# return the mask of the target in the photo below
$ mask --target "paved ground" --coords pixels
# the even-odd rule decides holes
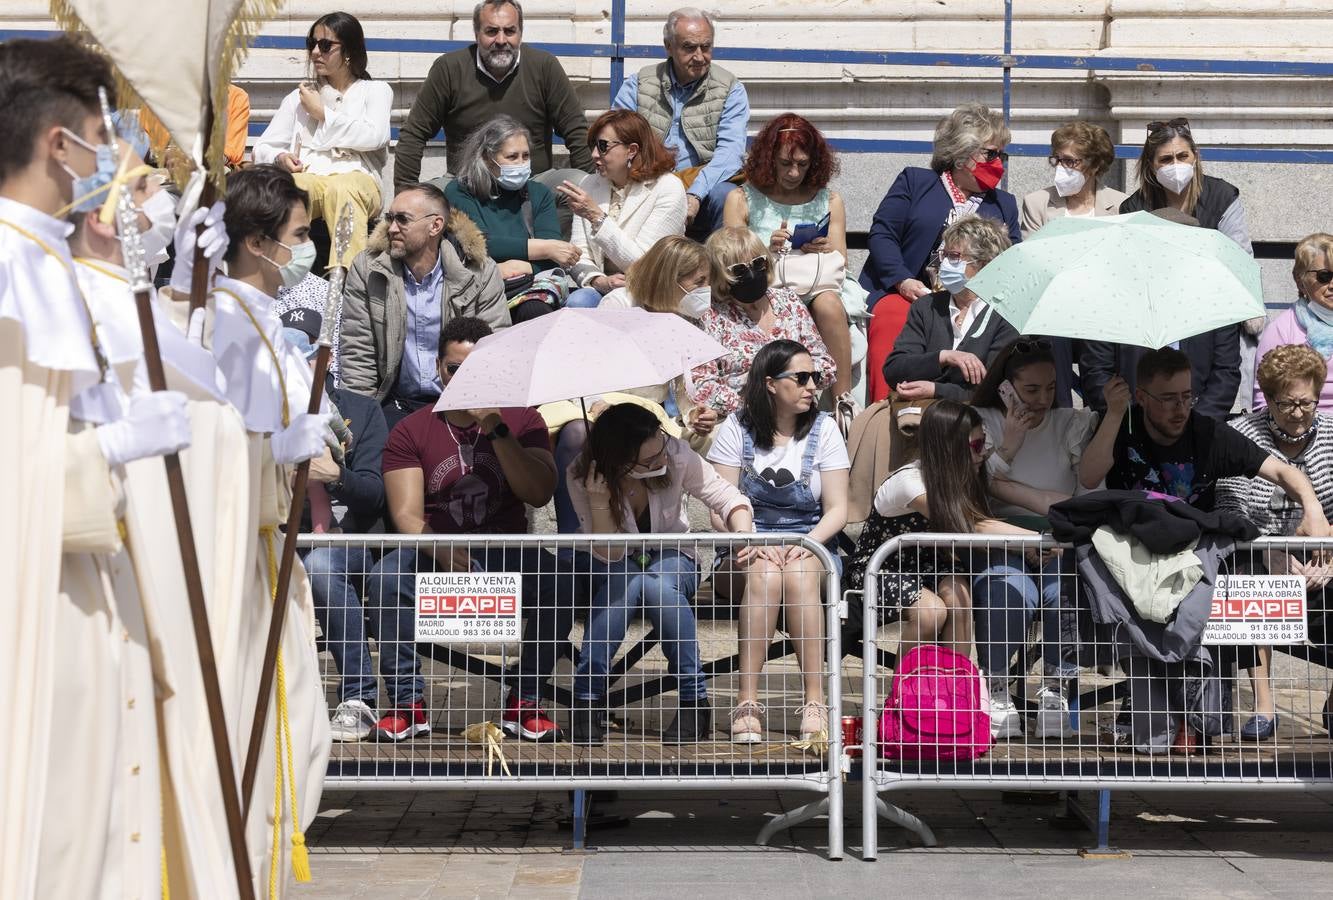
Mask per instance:
[[[293,897],[346,898],[604,898],[719,897],[810,898],[836,895],[946,897],[1029,897],[1081,894],[1253,897],[1333,897],[1333,804],[1328,796],[1266,792],[1115,794],[1111,842],[1133,854],[1127,859],[1083,860],[1076,849],[1089,844],[1089,833],[1053,825],[1063,807],[1049,802],[1018,802],[995,793],[916,792],[899,795],[898,802],[929,820],[941,844],[930,850],[912,847],[901,830],[883,827],[879,862],[860,861],[859,809],[849,796],[846,860],[827,861],[823,819],[798,828],[769,848],[754,847],[753,838],[769,814],[807,799],[799,794],[624,794],[603,809],[627,818],[626,826],[592,832],[597,849],[581,855],[565,851],[570,833],[559,822],[569,813],[566,797],[559,793],[329,792],[310,838],[315,882],[292,891]]]

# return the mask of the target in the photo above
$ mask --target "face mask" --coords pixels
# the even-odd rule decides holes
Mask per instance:
[[[1159,183],[1168,190],[1177,194],[1183,193],[1193,180],[1194,176],[1194,166],[1187,163],[1172,163],[1156,170],[1156,177]]]
[[[702,286],[685,292],[679,303],[679,311],[688,317],[697,319],[702,318],[703,314],[711,308],[711,288],[707,285]]]
[[[531,174],[531,162],[514,165],[499,165],[500,173],[496,182],[503,188],[509,190],[519,190],[529,181]]]
[[[90,175],[80,176],[65,163],[58,163],[72,179],[72,200],[68,210],[74,212],[90,212],[100,207],[105,201],[104,195],[116,173],[117,165],[110,146],[106,144],[91,145],[68,129],[60,129],[74,142],[94,153],[96,157],[96,168]]]
[[[666,465],[659,466],[659,468],[647,471],[632,470],[628,474],[630,478],[638,480],[646,480],[662,476],[666,474],[668,470]]]
[[[956,261],[945,259],[940,265],[938,273],[940,281],[951,294],[957,294],[965,288],[968,280],[966,273],[967,261],[960,259]]]
[[[310,271],[316,256],[317,251],[312,241],[308,241],[291,247],[277,240],[276,242],[291,251],[291,259],[285,264],[279,265],[267,256],[260,256],[277,268],[282,280],[283,287],[292,288],[303,280]]]
[[[768,270],[766,262],[755,265],[746,266],[746,272],[737,279],[730,289],[733,297],[739,302],[748,304],[757,302],[766,294],[768,287]]]
[[[972,174],[982,191],[989,191],[995,188],[1000,182],[1004,174],[1004,162],[997,157],[995,160],[976,164],[972,170]]]
[[[140,210],[150,222],[150,227],[141,235],[146,261],[149,265],[159,264],[168,258],[167,249],[172,242],[177,221],[174,198],[167,190],[160,190],[143,204]]]
[[[1082,172],[1076,169],[1068,169],[1063,166],[1057,166],[1055,171],[1054,186],[1059,197],[1067,197],[1077,193],[1083,188],[1086,182],[1086,177]]]

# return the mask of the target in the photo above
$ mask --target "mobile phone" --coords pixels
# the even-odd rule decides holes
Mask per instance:
[[[1007,379],[1000,382],[998,389],[999,395],[1007,410],[1018,412],[1026,411],[1026,406],[1019,398],[1016,391],[1009,380]]]

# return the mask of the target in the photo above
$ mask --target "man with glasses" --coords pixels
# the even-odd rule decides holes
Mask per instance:
[[[486,253],[484,237],[468,217],[453,213],[443,193],[431,184],[414,184],[399,189],[366,251],[356,257],[347,276],[340,347],[343,386],[381,402],[389,429],[411,412],[436,400],[442,388],[435,361],[441,329],[455,317],[476,316],[494,330],[510,325],[503,284],[496,267]]]
[[[1197,413],[1189,359],[1179,350],[1164,348],[1145,353],[1137,363],[1134,396],[1138,408],[1130,409],[1130,390],[1124,378],[1113,376],[1104,387],[1107,412],[1081,460],[1078,474],[1083,488],[1095,489],[1103,482],[1111,490],[1144,490],[1182,499],[1203,510],[1212,511],[1217,479],[1229,477],[1260,477],[1279,486],[1304,509],[1299,534],[1324,537],[1330,529],[1309,479],[1297,468],[1279,460],[1218,419]]]
[[[703,10],[687,7],[671,11],[664,26],[664,45],[670,59],[644,68],[626,79],[611,106],[639,112],[662,137],[665,145],[676,153],[676,168],[687,188],[687,235],[700,241],[721,227],[725,196],[737,187],[729,180],[740,171],[746,146],[746,130],[750,113],[747,90],[735,75],[711,62],[715,30],[711,19]]]

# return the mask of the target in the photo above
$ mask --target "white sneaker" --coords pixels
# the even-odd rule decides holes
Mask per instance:
[[[1037,714],[1036,737],[1043,740],[1055,738],[1066,739],[1077,736],[1077,730],[1070,725],[1069,707],[1068,702],[1057,689],[1043,685],[1037,693],[1038,710]]]
[[[340,703],[330,720],[331,737],[334,741],[353,742],[365,740],[370,734],[377,721],[376,713],[366,704],[359,700],[348,700]]]
[[[990,715],[992,736],[995,741],[1023,736],[1023,723],[1016,706],[1006,690],[998,690],[991,693],[991,704]]]

